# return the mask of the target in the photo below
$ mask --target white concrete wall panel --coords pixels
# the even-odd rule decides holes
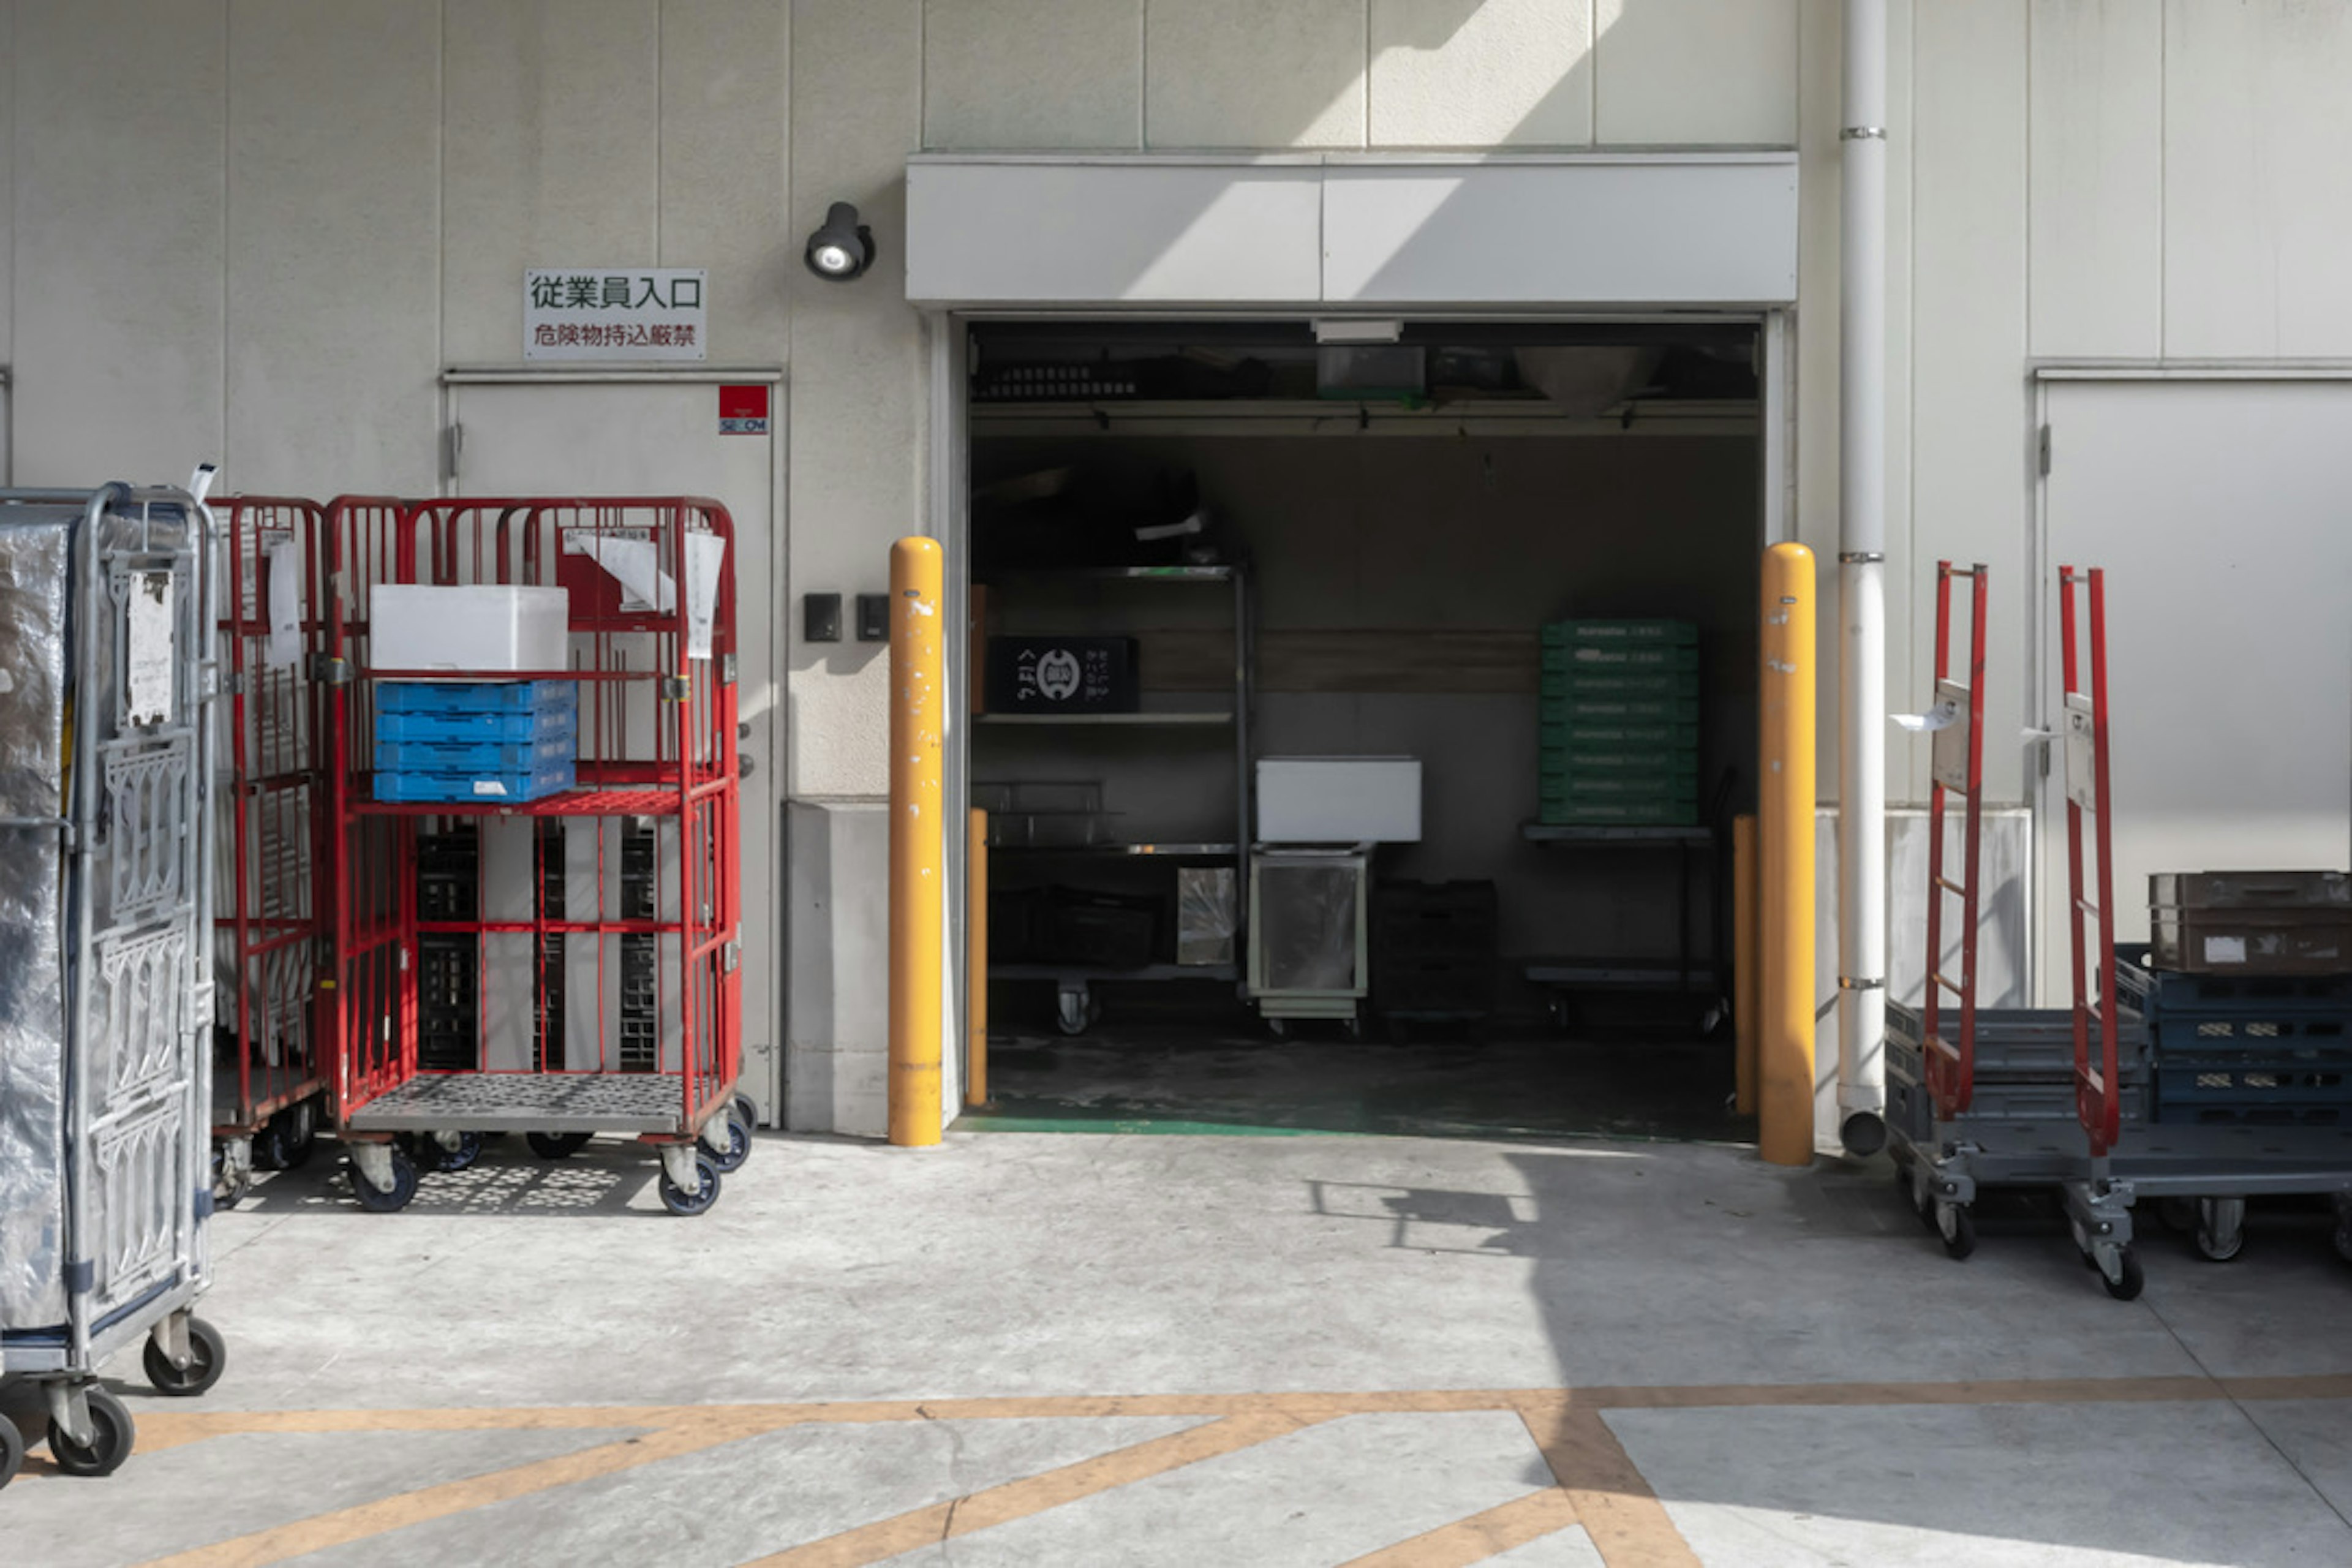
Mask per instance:
[[[1599,0],[1595,19],[1596,137],[1601,145],[1737,144],[1791,145],[1797,139],[1800,33],[1799,0]]]
[[[2163,349],[2163,132],[2165,81],[2163,8],[2142,0],[2070,0],[2031,9],[2031,318],[2032,353],[2042,357],[2158,357]]]
[[[353,0],[325,9],[301,0],[233,0],[230,14],[227,278],[228,371],[226,485],[249,493],[428,493],[437,481],[438,408],[440,9],[435,0]]]
[[[1068,149],[1139,149],[1142,138],[1144,0],[927,0],[922,43],[924,58],[922,146],[939,150]]]
[[[0,0],[0,368],[8,365],[11,356],[16,310],[13,289],[15,79],[21,57],[16,47],[15,22],[16,0]],[[0,405],[0,459],[4,459],[6,448],[5,407]],[[6,479],[5,467],[0,467],[0,482]]]
[[[1153,0],[1147,8],[1145,45],[1146,142],[1163,150],[1364,146],[1366,134],[1367,0]]]
[[[1915,17],[1914,258],[1912,464],[1916,555],[1909,589],[1915,602],[1913,691],[1888,694],[1906,707],[1919,698],[1933,627],[1933,563],[1940,557],[1992,567],[1985,762],[1987,799],[2008,804],[2021,800],[2026,752],[2021,738],[2032,606],[2038,602],[2028,548],[2030,414],[2025,375],[2027,288],[2027,26],[2025,0],[1937,0],[1917,5]],[[1889,756],[1925,750],[1924,740],[1892,739]]]
[[[649,265],[657,252],[657,0],[469,0],[446,7],[444,159],[444,355],[450,363],[509,363],[521,359],[522,273],[532,266]]]
[[[1315,300],[1320,290],[1323,261],[1321,171],[1311,162],[1178,161],[1114,165],[949,160],[915,162],[908,166],[908,297],[928,304],[1274,303]]]
[[[16,21],[16,208],[15,473],[18,483],[84,485],[112,478],[175,482],[223,451],[226,38],[226,0],[89,0],[19,6]]]
[[[1592,9],[1591,0],[1370,0],[1369,140],[1374,147],[1582,146],[1593,142]]]
[[[1817,602],[1816,771],[1818,800],[1833,801],[1839,796],[1840,595],[1839,591],[1841,331],[1840,315],[1842,203],[1842,30],[1838,0],[1801,0],[1798,71],[1801,110],[1798,130],[1800,172],[1798,297],[1811,306],[1797,312],[1793,333],[1796,371],[1795,532],[1815,557]]]
[[[772,365],[782,363],[788,352],[790,293],[803,236],[782,223],[788,184],[789,26],[785,10],[772,0],[663,0],[660,11],[659,264],[709,268],[709,355],[712,363]]]
[[[787,576],[796,591],[880,592],[887,586],[887,551],[895,538],[926,531],[927,360],[921,319],[906,305],[905,156],[921,136],[921,0],[797,0],[793,7],[793,196],[787,231],[797,237],[816,227],[833,200],[853,201],[877,235],[879,259],[867,277],[849,285],[824,282],[794,264],[792,302],[792,406],[787,423],[791,555]],[[790,661],[793,793],[868,796],[887,792],[887,648],[878,643],[804,644],[795,613]]]
[[[2176,357],[2352,356],[2352,291],[2344,287],[2344,258],[2352,243],[2352,6],[2300,0],[2256,0],[2234,6],[2176,0],[2166,7],[2164,125],[2165,353]]]

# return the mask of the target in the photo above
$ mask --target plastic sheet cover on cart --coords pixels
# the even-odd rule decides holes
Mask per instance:
[[[83,514],[79,507],[0,508],[0,1331],[55,1328],[68,1315],[64,1283],[66,1026],[62,942],[62,837],[54,823],[65,810],[64,746],[66,742],[68,610],[74,531]]]

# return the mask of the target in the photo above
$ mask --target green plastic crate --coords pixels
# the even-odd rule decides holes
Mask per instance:
[[[1578,803],[1642,797],[1695,805],[1697,794],[1696,776],[1657,776],[1636,773],[1608,774],[1580,772],[1572,774],[1545,774],[1538,778],[1538,798]]]
[[[1547,647],[1588,644],[1641,644],[1695,645],[1698,640],[1698,628],[1694,623],[1669,619],[1570,619],[1549,623],[1542,627],[1542,641]]]
[[[1698,648],[1691,645],[1580,643],[1567,646],[1546,646],[1542,651],[1542,668],[1547,671],[1633,671],[1696,670],[1698,666]]]
[[[1540,677],[1540,694],[1546,698],[1610,698],[1689,699],[1695,704],[1700,691],[1696,670],[1675,670],[1580,668],[1573,670],[1545,670]]]
[[[1696,826],[1698,817],[1696,803],[1639,798],[1612,802],[1543,802],[1538,818],[1544,826]]]
[[[1540,703],[1540,721],[1546,725],[1665,723],[1685,726],[1696,726],[1701,713],[1696,694],[1591,691],[1546,693]]]
[[[1614,775],[1633,773],[1663,779],[1696,778],[1696,752],[1649,748],[1605,746],[1541,747],[1538,756],[1539,772],[1546,777],[1590,773]]]
[[[1589,748],[1641,748],[1668,752],[1695,752],[1699,746],[1700,731],[1696,724],[1599,718],[1547,719],[1540,726],[1539,744],[1547,750]]]

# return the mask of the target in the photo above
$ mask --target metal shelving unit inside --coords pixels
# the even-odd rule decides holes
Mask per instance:
[[[1246,875],[1245,843],[1251,819],[1251,715],[1256,663],[1251,585],[1247,568],[1237,562],[1197,564],[1004,568],[975,573],[975,577],[1009,599],[1025,584],[1093,583],[1107,586],[1224,586],[1230,591],[1234,678],[1229,701],[1214,699],[1200,706],[1150,705],[1135,711],[1055,714],[990,712],[973,716],[980,731],[1048,728],[1083,734],[1229,728],[1233,757],[1233,838],[1040,845],[992,844],[990,854],[1008,863],[1136,864],[1148,861],[1231,867],[1234,871],[1237,904]],[[1077,963],[999,961],[988,966],[992,980],[1053,981],[1057,990],[1057,1023],[1067,1035],[1084,1033],[1099,1013],[1090,987],[1100,982],[1139,983],[1204,981],[1239,984],[1239,962],[1192,965],[1163,962],[1128,966]],[[983,776],[989,768],[985,743],[975,742],[974,770]],[[1241,952],[1242,931],[1237,922],[1234,951]]]

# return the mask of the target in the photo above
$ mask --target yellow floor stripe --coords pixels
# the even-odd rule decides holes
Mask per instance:
[[[499,1502],[679,1457],[771,1430],[772,1424],[719,1415],[693,1429],[671,1428],[500,1471],[430,1487],[153,1560],[145,1568],[255,1568]]]
[[[857,1568],[912,1550],[1035,1514],[1210,1458],[1234,1453],[1316,1424],[1314,1419],[1277,1414],[1232,1416],[982,1490],[964,1498],[920,1509],[761,1559],[748,1568]]]
[[[1530,1432],[1608,1568],[1699,1568],[1698,1561],[1648,1484],[1597,1412],[1564,1409],[1524,1415]]]
[[[1529,1494],[1382,1550],[1351,1560],[1342,1568],[1465,1568],[1580,1522],[1574,1505],[1565,1489],[1551,1488]]]

